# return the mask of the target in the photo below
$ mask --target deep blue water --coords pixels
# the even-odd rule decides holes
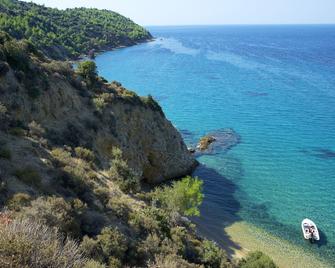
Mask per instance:
[[[257,225],[272,233],[277,234],[330,260],[335,260],[335,26],[223,26],[201,27],[154,27],[148,28],[157,39],[153,42],[102,54],[96,60],[100,74],[108,79],[121,81],[123,85],[143,95],[151,94],[159,100],[167,116],[184,135],[188,144],[194,144],[201,135],[224,128],[233,128],[241,137],[241,142],[230,150],[200,157],[199,161],[204,164],[194,173],[205,180],[205,199],[202,208],[202,217],[196,221],[216,238],[224,236],[223,227],[237,220],[243,220]],[[323,235],[323,242],[318,246],[307,246],[302,239],[300,221],[306,217],[313,219],[318,225]]]

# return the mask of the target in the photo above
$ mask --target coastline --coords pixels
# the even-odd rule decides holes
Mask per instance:
[[[228,252],[232,252],[229,257],[235,259],[235,258],[239,259],[245,257],[249,252],[258,250],[263,252],[272,258],[277,265],[281,268],[289,268],[296,267],[313,268],[317,267],[322,268],[332,268],[331,264],[324,261],[306,251],[302,248],[286,240],[267,233],[266,231],[244,221],[239,221],[225,228],[226,238],[220,245]]]
[[[157,39],[154,37],[152,37],[141,41],[139,41],[133,44],[127,45],[121,45],[114,47],[108,47],[101,49],[95,51],[94,58],[92,59],[89,58],[87,54],[89,53],[83,54],[82,54],[76,58],[71,60],[71,58],[69,61],[70,63],[75,64],[83,60],[93,60],[99,55],[104,53],[121,49],[131,47],[138,45],[155,41]]]

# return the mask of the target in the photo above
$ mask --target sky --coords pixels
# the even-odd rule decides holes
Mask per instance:
[[[33,2],[63,9],[74,7],[95,7],[101,9],[107,9],[115,11],[129,18],[142,25],[148,26],[155,25],[188,25],[229,24],[312,24],[335,23],[335,0],[33,0]]]

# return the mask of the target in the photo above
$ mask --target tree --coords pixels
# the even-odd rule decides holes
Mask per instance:
[[[203,181],[197,178],[193,178],[188,176],[181,180],[173,182],[172,186],[166,186],[158,189],[154,191],[153,196],[153,200],[158,201],[160,205],[171,211],[179,212],[181,214],[188,216],[200,216],[199,206],[201,205],[204,196],[202,192]]]
[[[90,61],[83,61],[85,62],[81,62],[78,64],[77,73],[81,76],[86,80],[92,81],[93,80],[97,77],[97,67],[95,63],[96,62]]]

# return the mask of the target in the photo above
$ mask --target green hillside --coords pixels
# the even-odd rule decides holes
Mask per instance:
[[[61,10],[50,8],[32,3],[13,0],[0,0],[0,30],[7,32],[13,37],[17,39],[26,39],[28,40],[50,57],[56,59],[73,58],[77,57],[81,54],[85,54],[92,49],[108,49],[120,46],[128,46],[151,38],[151,34],[147,30],[121,15],[112,11],[104,10],[80,8]]]

